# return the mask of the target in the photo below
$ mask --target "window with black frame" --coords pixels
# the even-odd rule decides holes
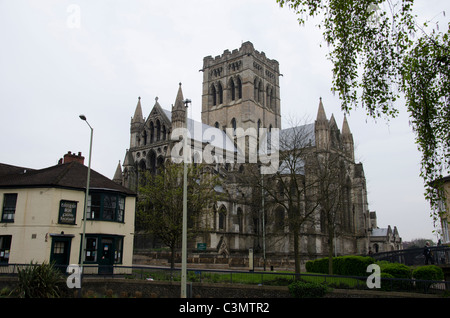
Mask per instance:
[[[112,193],[93,192],[89,196],[88,200],[87,215],[87,219],[94,220],[105,221],[124,222],[125,204],[125,197],[118,194]]]
[[[3,235],[5,236],[0,236],[0,263],[8,263],[10,254],[10,249],[12,237],[11,235]]]
[[[123,256],[123,236],[109,235],[105,235],[99,234],[97,235],[91,234],[86,235],[85,248],[85,259],[86,263],[99,264],[105,261],[105,257],[109,258],[110,264],[121,264]]]
[[[16,208],[17,198],[17,193],[6,193],[8,194],[4,194],[3,202],[2,217],[2,222],[14,222]]]

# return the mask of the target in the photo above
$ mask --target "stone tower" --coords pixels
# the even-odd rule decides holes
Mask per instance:
[[[202,122],[220,129],[241,127],[245,130],[250,127],[257,128],[281,128],[280,112],[279,63],[266,57],[264,52],[259,52],[255,50],[251,42],[244,42],[240,48],[232,51],[225,50],[222,55],[214,57],[206,56],[203,61],[203,67]]]

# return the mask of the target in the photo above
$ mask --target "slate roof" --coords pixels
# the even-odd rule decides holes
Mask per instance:
[[[25,171],[31,171],[34,169],[30,169],[28,168],[15,166],[6,164],[1,164],[0,162],[0,178],[5,175],[14,174],[19,174],[24,172]]]
[[[80,163],[74,161],[69,163],[61,164],[46,168],[37,170],[11,166],[4,164],[0,164],[0,188],[44,187],[50,187],[86,190],[87,173],[88,167]],[[116,183],[110,179],[91,169],[90,180],[90,189],[95,190],[100,190],[119,192],[128,195],[136,195],[134,192]]]
[[[188,123],[187,128],[193,141],[197,141],[203,143],[210,143],[214,147],[228,151],[233,152],[238,151],[233,142],[227,134],[223,131],[217,128],[208,125],[190,118],[188,118]],[[172,112],[168,110],[161,108],[170,121],[172,117]],[[208,130],[207,134],[204,133]]]

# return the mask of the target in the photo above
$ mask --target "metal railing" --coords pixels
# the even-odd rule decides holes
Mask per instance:
[[[411,279],[389,278],[380,277],[380,288],[369,288],[367,281],[368,277],[350,276],[342,276],[319,274],[303,273],[299,274],[283,272],[259,271],[243,271],[223,270],[201,269],[187,269],[187,281],[191,283],[234,284],[243,284],[273,286],[287,286],[295,280],[299,279],[306,282],[323,283],[333,288],[344,289],[375,290],[408,292],[427,293],[448,293],[450,290],[450,281],[436,281]],[[152,281],[181,281],[181,268],[175,268],[156,267],[148,266],[120,266],[116,265],[105,268],[95,265],[84,265],[85,273],[83,277],[87,279],[100,277],[107,278],[122,278]],[[4,264],[0,266],[0,276],[14,276],[18,274],[19,269],[29,266],[37,266],[28,264]],[[62,272],[65,272],[65,268],[60,268]]]
[[[423,254],[423,248],[412,248],[403,250],[384,252],[377,253],[370,255],[370,256],[377,260],[385,260],[391,262],[395,262],[404,264],[408,266],[421,265],[425,265],[425,257]],[[441,265],[450,265],[450,247],[446,246],[429,247],[432,252],[432,258],[428,264]]]

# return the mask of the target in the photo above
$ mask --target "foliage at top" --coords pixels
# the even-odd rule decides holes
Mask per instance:
[[[422,156],[420,173],[425,185],[425,195],[432,207],[436,209],[442,193],[435,181],[441,179],[444,174],[449,174],[450,145],[450,84],[449,29],[445,32],[440,32],[438,23],[429,31],[429,22],[419,26],[416,16],[413,12],[415,0],[277,0],[281,7],[287,6],[296,12],[300,24],[305,24],[308,16],[321,18],[319,25],[330,51],[328,56],[333,64],[333,74],[332,91],[339,94],[342,110],[348,112],[357,107],[362,107],[370,117],[376,118],[383,117],[387,119],[394,118],[400,113],[396,103],[400,102],[400,97],[404,98],[406,108],[410,116],[410,124],[416,136],[416,143]],[[440,213],[436,210],[432,212],[432,216],[437,219]]]

